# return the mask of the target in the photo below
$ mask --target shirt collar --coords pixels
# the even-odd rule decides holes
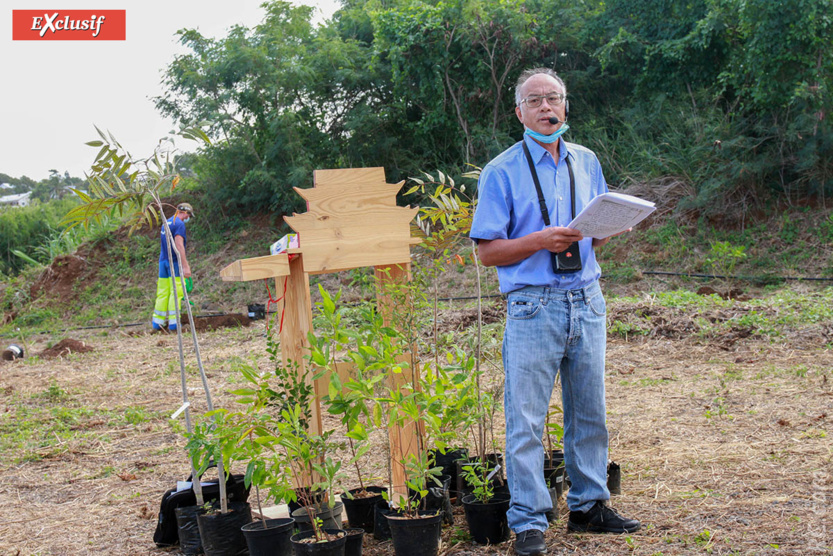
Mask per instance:
[[[540,162],[549,152],[544,147],[527,135],[523,135],[523,139],[529,148],[530,153],[537,166]],[[559,143],[559,162],[567,157],[569,155],[566,142],[562,137],[558,139]]]

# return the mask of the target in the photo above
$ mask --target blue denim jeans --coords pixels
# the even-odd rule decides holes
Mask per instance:
[[[504,399],[506,423],[506,451],[507,475],[511,496],[511,505],[508,513],[509,527],[517,533],[530,529],[546,530],[548,524],[545,514],[552,506],[543,474],[544,450],[542,439],[549,404],[557,371],[561,370],[565,465],[571,484],[567,498],[570,510],[586,511],[597,500],[608,500],[610,496],[606,484],[608,452],[608,435],[606,423],[604,373],[606,341],[606,306],[599,284],[595,282],[583,289],[559,290],[546,287],[526,287],[508,294],[507,317],[503,346],[503,359],[506,379]]]

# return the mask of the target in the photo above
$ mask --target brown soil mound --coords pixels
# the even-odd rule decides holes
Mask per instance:
[[[81,341],[67,338],[61,341],[55,345],[41,352],[39,356],[43,358],[53,358],[66,356],[72,353],[84,353],[93,351],[93,348]]]
[[[76,281],[87,271],[87,263],[86,258],[77,254],[58,256],[42,273],[32,286],[30,290],[31,298],[35,299],[43,295],[65,299],[75,296],[74,288]]]
[[[129,227],[122,227],[112,232],[108,239],[91,244],[86,244],[79,248],[76,253],[57,257],[44,270],[30,289],[31,298],[36,299],[43,296],[59,299],[63,301],[74,300],[85,287],[95,282],[99,269],[110,256],[109,251],[113,245],[129,245]],[[134,231],[134,235],[143,235],[151,237],[159,232],[152,228],[144,227],[138,230]]]
[[[222,328],[242,326],[249,326],[252,322],[247,315],[239,314],[233,314],[231,315],[224,315],[201,317],[195,318],[195,327],[197,331],[215,330]],[[188,324],[188,316],[183,314],[183,324]]]

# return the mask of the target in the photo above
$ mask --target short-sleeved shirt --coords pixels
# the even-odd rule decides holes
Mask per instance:
[[[169,226],[174,237],[179,236],[183,237],[183,246],[187,244],[185,223],[180,219],[173,216],[167,220]],[[163,224],[160,238],[161,249],[159,261],[161,263],[168,261],[168,248],[166,242],[166,230]],[[178,258],[177,251],[174,244],[172,248],[174,266],[178,265]]]
[[[534,182],[520,141],[519,142],[499,155],[483,168],[478,184],[478,201],[469,237],[475,240],[516,239],[541,230],[545,227]],[[565,227],[572,219],[570,197],[570,182],[566,159],[569,155],[575,177],[576,215],[595,197],[608,191],[599,161],[593,152],[579,145],[565,142],[560,138],[559,160],[555,161],[551,154],[537,142],[525,136],[526,142],[535,165],[548,209],[551,226]],[[584,238],[579,244],[583,270],[573,273],[559,274],[553,273],[550,251],[542,250],[515,264],[497,267],[501,293],[507,293],[528,286],[547,286],[559,289],[580,289],[599,279],[601,270],[596,260],[591,238]]]

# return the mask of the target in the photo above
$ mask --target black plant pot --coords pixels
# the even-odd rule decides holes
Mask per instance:
[[[487,454],[486,459],[494,469],[495,463],[502,466],[492,477],[490,481],[496,493],[508,493],[508,487],[503,475],[503,463],[502,454]],[[480,460],[477,459],[468,461],[457,461],[458,473],[458,491],[460,495],[458,502],[462,503],[462,498],[472,493],[472,487],[466,482],[464,468],[469,465],[474,466],[479,466]]]
[[[490,462],[495,465],[500,465],[500,470],[495,476],[500,478],[501,482],[505,482],[505,471],[504,458],[502,453],[486,453],[485,456],[486,460]]]
[[[457,487],[457,476],[458,470],[456,462],[459,460],[468,460],[468,450],[465,448],[458,448],[460,449],[448,450],[443,454],[438,450],[433,450],[429,451],[429,455],[433,458],[434,466],[439,466],[443,469],[442,474],[451,476],[450,487],[450,498],[457,498],[459,494]]]
[[[611,495],[621,495],[621,469],[620,465],[614,462],[610,462],[607,471],[607,487]]]
[[[369,493],[373,493],[373,496],[358,497],[355,495],[363,490],[359,488],[347,491],[354,496],[351,500],[346,494],[341,494],[341,498],[347,518],[349,526],[355,528],[360,528],[369,533],[373,532],[374,526],[374,509],[376,504],[383,499],[382,494],[386,489],[376,486],[370,486],[363,489]]]
[[[476,543],[483,544],[497,544],[509,540],[510,532],[507,519],[507,513],[510,503],[510,498],[505,495],[496,495],[486,503],[480,502],[472,495],[468,495],[463,498],[463,505],[469,530]]]
[[[565,470],[564,464],[554,467],[544,467],[544,478],[550,488],[554,488],[557,489],[557,497],[560,498],[563,493]]]
[[[545,451],[544,460],[544,468],[557,467],[560,463],[563,464],[564,458],[564,451],[560,449],[556,449],[551,451]]]
[[[365,531],[360,528],[351,528],[344,530],[347,534],[347,540],[345,546],[345,556],[362,556],[363,544],[363,540]]]
[[[313,494],[311,492],[309,487],[295,488],[296,500],[287,502],[290,515],[308,503],[312,502],[313,504],[320,505],[326,500],[326,492],[322,491],[317,491]]]
[[[441,475],[438,479],[441,483],[440,487],[432,480],[428,481],[427,489],[428,493],[422,500],[420,507],[421,511],[426,513],[435,514],[440,511],[445,522],[453,526],[453,510],[450,499],[450,493],[451,475]],[[409,488],[409,495],[412,500],[416,498],[417,493]]]
[[[332,541],[317,543],[305,543],[301,541],[314,535],[314,531],[310,530],[296,534],[291,537],[291,542],[293,546],[295,556],[344,556],[347,539],[346,534]],[[336,529],[325,529],[331,536],[339,533],[344,533],[344,531]]]
[[[553,507],[550,511],[546,512],[546,516],[549,522],[554,522],[558,517],[558,502],[563,495],[564,487],[565,467],[563,457],[563,452],[560,450],[555,450],[550,454],[545,454],[544,471],[544,478],[547,483]]]
[[[405,518],[392,512],[387,517],[391,532],[395,556],[434,556],[438,554],[441,529],[441,523],[442,515],[422,516],[414,518]]]
[[[329,508],[326,504],[314,507],[314,515],[323,522],[323,529],[341,530],[342,526],[342,518],[343,504],[340,502],[335,502],[333,507]],[[295,520],[298,531],[301,532],[311,531],[313,528],[306,507],[302,507],[292,512],[291,517]]]
[[[391,539],[391,530],[387,518],[388,515],[395,512],[390,507],[388,502],[383,499],[377,503],[374,509],[374,520],[373,535],[376,540],[383,541]]]
[[[194,556],[202,553],[202,546],[199,531],[197,516],[199,507],[195,506],[179,506],[174,511],[176,516],[178,537],[181,551],[187,556]]]
[[[290,538],[294,532],[294,518],[281,518],[279,519],[266,519],[266,529],[259,519],[243,526],[242,530],[248,546],[250,556],[292,556],[293,552]]]
[[[241,528],[252,521],[251,510],[249,503],[231,502],[229,506],[229,512],[225,514],[219,513],[207,514],[201,509],[198,513],[198,526],[204,552],[208,556],[234,556],[248,554],[248,549]]]

